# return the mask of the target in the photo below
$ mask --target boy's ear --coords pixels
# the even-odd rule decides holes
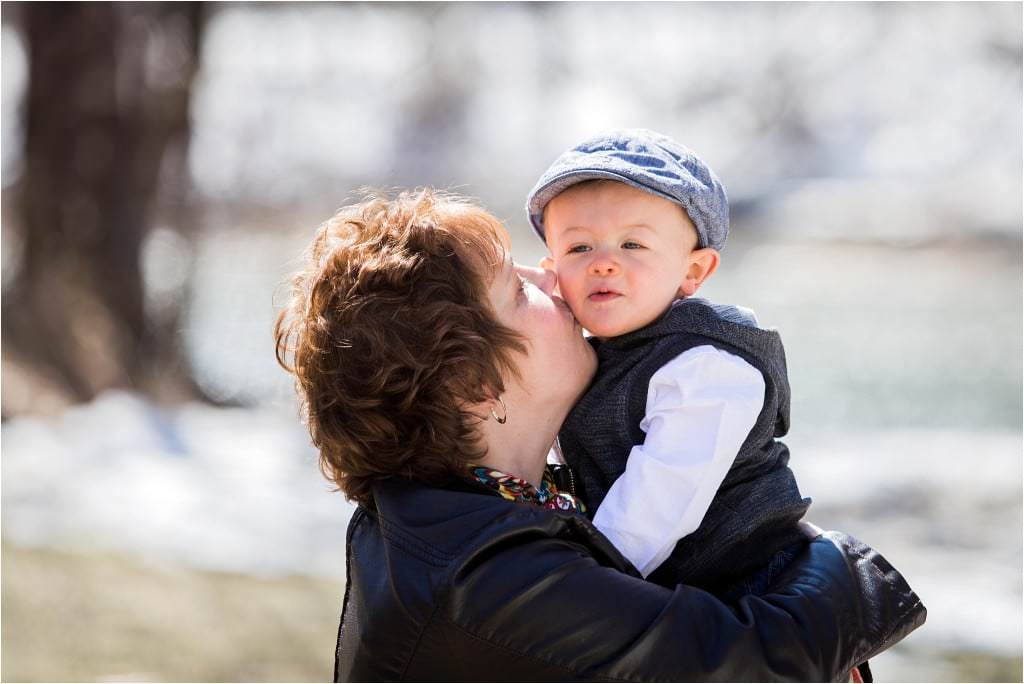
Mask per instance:
[[[687,259],[687,268],[679,289],[679,294],[685,297],[690,297],[696,294],[701,285],[714,273],[718,266],[720,261],[719,253],[714,248],[705,248],[692,251]]]

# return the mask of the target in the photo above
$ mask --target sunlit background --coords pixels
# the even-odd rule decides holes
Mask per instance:
[[[902,571],[930,609],[927,625],[873,663],[880,681],[1020,681],[1022,628],[1022,9],[1020,3],[296,4],[35,6],[4,2],[2,37],[2,415],[2,680],[327,680],[344,587],[344,534],[351,507],[321,479],[286,376],[275,364],[270,333],[285,281],[317,225],[362,187],[437,185],[475,196],[507,223],[518,260],[536,264],[545,249],[529,230],[522,206],[530,186],[560,151],[607,127],[643,126],[672,135],[707,159],[729,191],[733,222],[721,268],[702,292],[711,299],[749,306],[786,341],[792,389],[791,461],[817,524],[851,533],[876,547]]]

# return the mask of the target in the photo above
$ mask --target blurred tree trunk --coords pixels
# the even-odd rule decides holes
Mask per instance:
[[[200,6],[190,3],[29,3],[19,9],[29,55],[24,171],[20,185],[22,259],[14,282],[3,295],[5,351],[65,393],[70,401],[85,400],[112,386],[151,390],[154,383],[179,385],[187,395],[197,393],[181,349],[175,314],[156,322],[147,312],[140,256],[151,223],[159,186],[163,211],[182,219],[185,202],[185,166],[190,88],[198,63]]]

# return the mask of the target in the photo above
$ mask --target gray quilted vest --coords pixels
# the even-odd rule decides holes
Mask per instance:
[[[700,298],[678,300],[662,318],[637,331],[601,341],[592,339],[600,363],[595,380],[568,417],[558,437],[564,457],[575,472],[591,517],[598,508],[612,483],[623,473],[631,447],[644,442],[645,435],[639,426],[645,413],[649,381],[655,372],[685,350],[707,344],[742,357],[762,374],[766,384],[764,406],[697,531],[680,540],[669,558],[648,578],[668,587],[683,582],[711,589],[721,588],[766,566],[775,553],[804,539],[796,525],[811,503],[801,496],[789,464],[789,449],[778,439],[788,432],[790,395],[784,350],[778,332],[759,328],[750,313],[736,307],[712,304]]]

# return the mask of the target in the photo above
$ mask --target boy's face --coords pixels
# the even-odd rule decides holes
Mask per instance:
[[[552,199],[546,207],[544,223],[547,244],[553,260],[546,265],[556,271],[560,293],[582,325],[597,337],[612,337],[638,329],[660,317],[677,297],[695,293],[691,269],[694,254],[711,250],[694,250],[698,234],[683,209],[673,202],[616,181],[599,181],[572,186]]]

